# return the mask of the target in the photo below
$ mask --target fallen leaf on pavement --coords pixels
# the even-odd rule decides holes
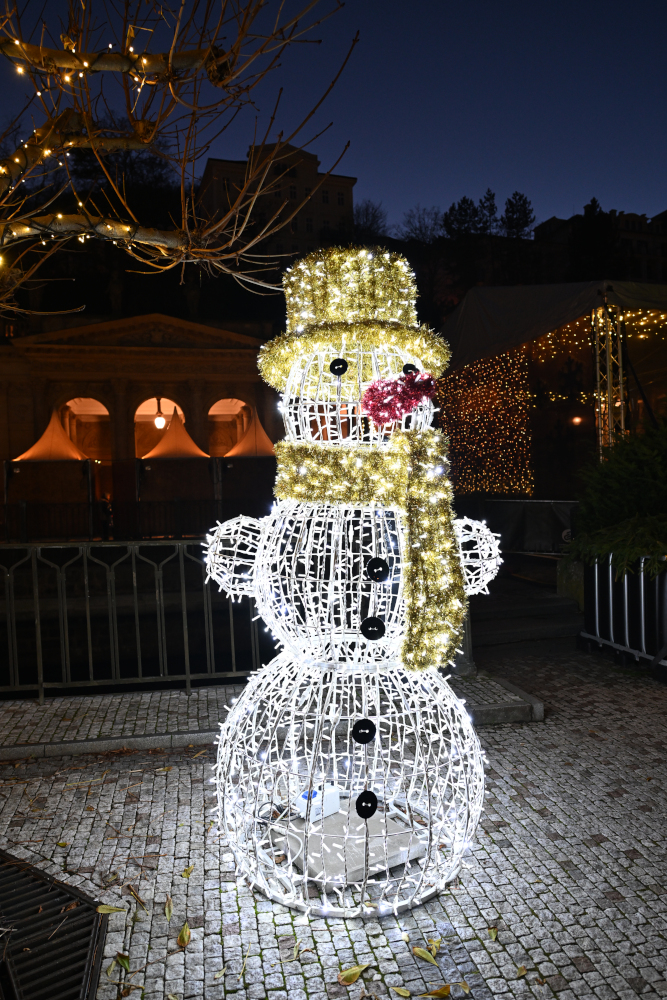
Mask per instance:
[[[96,912],[104,914],[109,914],[115,912],[123,912],[124,908],[116,907],[105,904],[101,904],[96,908]]]
[[[354,984],[358,979],[362,972],[369,967],[369,963],[362,965],[358,965],[339,972],[337,978],[340,985],[347,986]]]
[[[221,978],[224,974],[226,970],[226,967],[224,967],[216,973],[214,975],[214,979],[217,980]]]
[[[517,977],[519,978],[526,975],[527,971],[526,966],[522,965],[518,967],[517,972]]]
[[[497,938],[498,931],[497,927],[489,927],[488,930],[489,935],[492,941],[495,941]]]
[[[184,948],[190,943],[191,937],[191,932],[187,921],[186,921],[180,931],[177,939],[177,943],[179,947]]]
[[[403,987],[397,987],[393,986],[389,988],[396,992],[399,996],[404,997],[410,997],[411,995],[410,991]]]
[[[115,958],[116,962],[124,969],[128,972],[130,971],[129,959],[129,955],[122,953],[117,952]]]
[[[428,939],[429,949],[428,949],[434,958],[439,950],[441,942],[441,938],[436,939]]]
[[[164,913],[166,918],[169,923],[173,913],[173,902],[170,896],[167,895],[164,909]]]
[[[538,977],[537,979],[536,977],[536,983],[540,985],[546,985],[546,980],[543,979]]]
[[[470,988],[466,981],[462,981],[457,985],[459,985],[466,995],[470,992]]]
[[[437,968],[437,964],[431,952],[421,947],[414,946],[412,950],[414,955],[436,966]]]
[[[184,869],[182,873],[182,877],[187,879],[191,876],[194,870],[195,865],[193,864]]]
[[[419,996],[442,998],[446,997],[450,995],[451,988],[449,984],[444,984],[442,987],[432,990],[427,993]]]
[[[68,846],[68,842],[60,841],[62,842],[57,842],[57,846],[63,848],[67,846]]]
[[[409,942],[410,938],[408,933],[404,931],[401,935],[403,941],[407,943]]]

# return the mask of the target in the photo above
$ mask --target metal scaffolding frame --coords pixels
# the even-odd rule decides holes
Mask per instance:
[[[596,379],[596,425],[600,460],[603,456],[603,449],[612,445],[620,435],[625,434],[625,411],[626,407],[622,347],[622,314],[619,308],[608,304],[605,299],[604,305],[592,310],[592,331],[595,353]]]

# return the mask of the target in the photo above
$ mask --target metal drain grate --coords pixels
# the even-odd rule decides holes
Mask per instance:
[[[66,886],[27,863],[0,850],[0,1000],[93,1000],[98,984],[108,917],[97,913],[95,902],[75,888]]]

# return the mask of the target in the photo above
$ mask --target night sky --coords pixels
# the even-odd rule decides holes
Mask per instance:
[[[570,216],[596,195],[604,208],[654,214],[667,209],[665,129],[667,4],[650,0],[628,3],[573,0],[545,3],[523,0],[472,0],[457,4],[433,0],[348,0],[346,7],[317,30],[321,46],[302,46],[285,56],[284,65],[258,97],[260,112],[268,112],[279,83],[285,86],[280,123],[287,129],[315,102],[336,71],[357,29],[361,39],[338,85],[304,136],[333,121],[332,128],[311,147],[328,168],[349,139],[351,147],[336,171],[358,177],[354,198],[382,201],[391,223],[399,223],[405,210],[417,204],[445,208],[465,194],[478,199],[489,186],[495,191],[501,211],[505,198],[517,189],[531,198],[538,219]],[[254,127],[252,112],[242,116],[211,152],[221,157],[244,158]],[[19,80],[6,61],[0,70],[6,118],[17,94]],[[64,4],[48,0],[47,9],[60,9]]]
[[[354,199],[382,200],[391,222],[400,222],[404,210],[418,203],[446,207],[466,193],[477,200],[490,185],[500,204],[516,189],[529,195],[539,222],[554,215],[568,218],[595,195],[604,208],[654,214],[667,209],[665,112],[667,100],[667,5],[663,2],[607,2],[572,0],[546,3],[479,0],[457,3],[428,0],[352,0],[319,31],[324,43],[316,49],[300,51],[285,61],[285,110],[303,109],[330,79],[350,39],[360,30],[360,43],[317,123],[334,123],[330,132],[313,146],[326,166],[349,139],[352,145],[337,171],[358,177]],[[218,155],[244,156],[246,147],[239,138]]]

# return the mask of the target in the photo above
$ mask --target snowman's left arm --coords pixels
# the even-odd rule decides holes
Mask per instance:
[[[488,594],[488,583],[495,578],[502,562],[498,540],[500,536],[492,532],[485,523],[465,517],[454,521],[454,527],[459,546],[459,551],[465,582],[465,589],[468,596],[481,593]]]

